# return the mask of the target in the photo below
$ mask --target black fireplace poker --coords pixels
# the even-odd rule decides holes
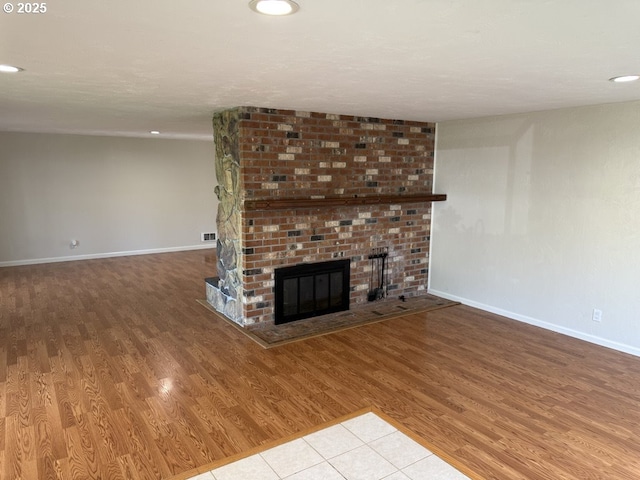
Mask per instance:
[[[371,270],[370,289],[368,293],[368,301],[374,301],[382,299],[386,296],[385,288],[386,278],[386,259],[388,256],[388,247],[380,247],[372,250],[368,257],[371,261]],[[375,272],[377,281],[374,285],[374,271]]]

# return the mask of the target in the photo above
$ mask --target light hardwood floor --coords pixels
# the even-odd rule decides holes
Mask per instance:
[[[0,479],[165,479],[300,432],[369,406],[378,409],[484,479],[640,479],[640,359],[466,307],[460,306],[400,318],[265,350],[195,301],[204,297],[204,278],[216,272],[212,250],[0,268]]]

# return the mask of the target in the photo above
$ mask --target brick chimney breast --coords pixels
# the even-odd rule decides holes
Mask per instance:
[[[426,292],[428,268],[431,202],[392,204],[368,201],[361,204],[297,206],[295,201],[287,208],[246,208],[257,201],[279,199],[372,199],[386,196],[432,194],[435,124],[431,123],[250,107],[240,107],[215,114],[213,121],[217,185],[215,190],[220,202],[217,214],[218,242],[217,286],[207,283],[207,300],[219,311],[241,325],[274,321],[274,270],[281,267],[346,258],[351,259],[350,286],[350,304],[366,303],[371,281],[372,267],[367,255],[375,248],[388,247],[388,291],[390,295],[410,297]]]

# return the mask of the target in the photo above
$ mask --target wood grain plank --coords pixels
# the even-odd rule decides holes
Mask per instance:
[[[333,208],[345,206],[378,205],[383,205],[445,201],[447,197],[445,194],[436,194],[424,193],[426,194],[404,195],[383,195],[369,196],[310,198],[276,198],[252,200],[248,200],[244,201],[243,207],[245,211],[276,210],[294,210],[302,208]]]
[[[204,295],[204,278],[215,273],[215,256],[206,250],[0,269],[0,479],[33,478],[68,480],[91,478],[158,480],[193,471],[309,429],[364,408],[374,408],[439,449],[445,457],[464,465],[477,478],[542,479],[639,478],[640,458],[640,359],[461,305],[404,317],[265,350],[195,302]]]

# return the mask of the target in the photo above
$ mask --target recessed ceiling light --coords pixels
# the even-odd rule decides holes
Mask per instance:
[[[5,73],[15,73],[23,71],[24,69],[15,66],[0,64],[0,72]]]
[[[620,83],[630,82],[635,81],[640,79],[640,75],[626,75],[622,76],[618,76],[610,78],[609,80],[613,82]]]
[[[249,3],[250,8],[255,11],[262,14],[276,16],[281,16],[295,13],[299,9],[299,5],[292,0],[251,0]]]
[[[160,131],[154,130],[153,130],[149,132],[150,134],[155,135],[160,135]]]

